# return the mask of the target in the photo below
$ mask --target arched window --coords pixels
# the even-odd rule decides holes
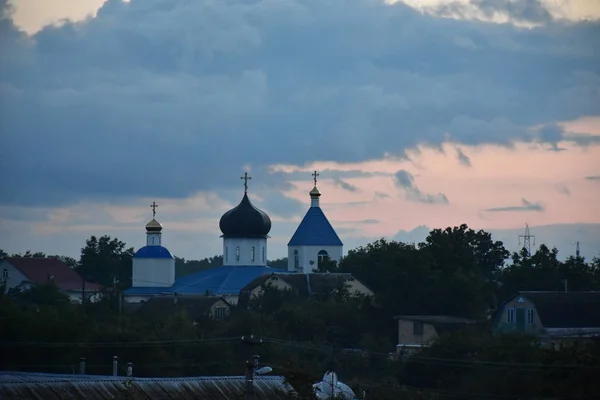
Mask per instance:
[[[225,250],[225,260],[227,263],[228,259],[228,248],[226,245]]]
[[[299,255],[298,250],[294,250],[294,266],[297,271],[299,268]]]
[[[265,248],[263,245],[262,250],[262,262],[264,263],[266,260],[265,261],[266,257]]]
[[[240,259],[240,250],[239,246],[236,246],[236,261],[238,261],[239,263]]]
[[[322,250],[318,252],[318,262],[324,261],[330,258],[329,257],[329,256],[327,252],[328,251]]]
[[[251,248],[251,261],[254,262],[255,260],[255,248],[253,245]]]

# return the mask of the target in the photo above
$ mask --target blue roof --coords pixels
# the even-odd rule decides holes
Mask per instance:
[[[213,295],[239,294],[240,290],[252,281],[263,274],[280,273],[289,273],[286,271],[264,266],[223,266],[206,270],[177,279],[172,287],[134,287],[127,289],[124,293],[128,295],[154,295],[164,293],[191,294],[205,294],[208,292]]]
[[[320,207],[310,207],[288,244],[288,246],[343,246],[342,242]]]
[[[174,258],[172,254],[171,254],[169,250],[162,246],[148,245],[138,249],[134,256],[136,258]]]

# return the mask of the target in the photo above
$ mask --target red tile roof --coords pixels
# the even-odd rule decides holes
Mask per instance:
[[[48,283],[50,276],[53,276],[54,283],[62,290],[82,290],[82,278],[72,269],[63,262],[57,259],[51,258],[10,257],[6,257],[5,260],[11,264],[28,278],[32,283],[41,284]],[[93,283],[85,282],[85,291],[95,291],[100,289],[100,285]]]

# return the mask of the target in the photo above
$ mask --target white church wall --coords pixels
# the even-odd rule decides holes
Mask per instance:
[[[133,258],[132,273],[132,287],[168,287],[172,286],[175,280],[175,260],[171,258],[162,258],[158,259],[150,258]]]
[[[318,252],[325,251],[331,260],[340,261],[343,255],[343,246],[288,246],[288,271],[295,271],[307,273],[314,272],[318,267]],[[298,251],[298,260],[297,262],[295,252]],[[311,265],[311,261],[315,262]]]
[[[267,265],[267,240],[264,238],[224,238],[223,243],[223,266],[252,265],[263,266]]]

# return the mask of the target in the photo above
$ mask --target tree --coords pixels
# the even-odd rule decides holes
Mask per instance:
[[[132,260],[134,253],[134,248],[126,248],[126,244],[116,238],[112,239],[106,235],[99,238],[92,236],[86,242],[86,246],[82,248],[81,255],[77,272],[88,281],[96,282],[106,287],[112,287],[116,282],[118,289],[124,289],[131,286]]]
[[[7,254],[4,250],[0,249],[0,258],[3,258],[8,256],[8,252]]]

